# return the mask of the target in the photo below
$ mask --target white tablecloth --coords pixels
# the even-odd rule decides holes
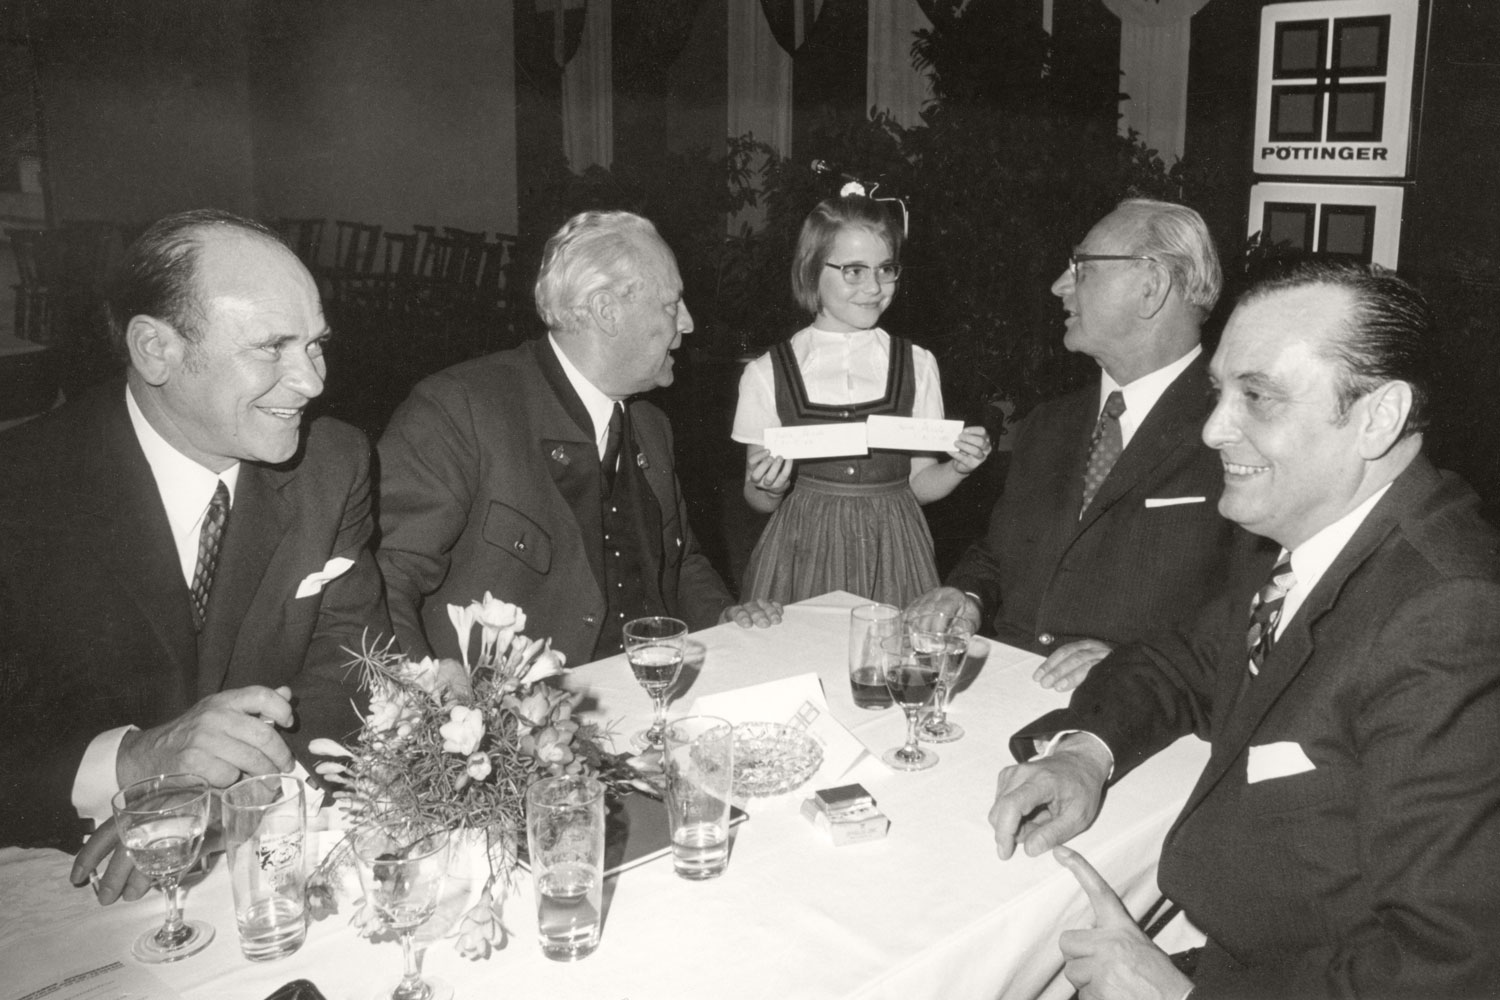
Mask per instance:
[[[678,879],[665,858],[622,873],[606,890],[606,918],[600,949],[582,962],[556,965],[540,956],[529,885],[506,908],[511,945],[483,962],[466,962],[444,941],[428,948],[423,968],[455,985],[457,996],[600,1000],[855,998],[1000,998],[1067,995],[1055,939],[1059,930],[1088,923],[1087,906],[1072,877],[1049,857],[997,860],[988,814],[997,769],[1011,762],[1006,740],[1015,729],[1064,700],[1029,680],[1038,657],[992,643],[990,656],[952,701],[951,716],[968,730],[963,740],[935,747],[942,761],[927,772],[894,773],[867,757],[854,770],[892,823],[885,840],[835,848],[796,811],[810,788],[776,799],[747,802],[751,819],[738,828],[725,875],[701,884]],[[70,859],[58,852],[5,849],[0,861],[0,1000],[23,996],[20,987],[127,957],[130,940],[163,913],[159,894],[105,908],[65,882]],[[189,893],[186,912],[216,924],[218,936],[206,951],[176,964],[149,969],[166,996],[258,1000],[292,978],[311,978],[329,998],[366,999],[399,976],[398,945],[361,940],[346,923],[347,911],[311,926],[307,943],[291,958],[261,965],[239,953],[223,865]],[[877,749],[901,742],[905,724],[898,710],[867,712],[853,706],[846,678],[848,610],[858,600],[840,592],[790,607],[782,625],[764,631],[723,625],[694,635],[703,648],[702,668],[675,692],[674,712],[698,696],[813,670],[821,676],[832,713],[868,745]],[[1114,786],[1094,827],[1074,842],[1138,914],[1156,898],[1155,866],[1161,840],[1207,758],[1207,746],[1188,737]],[[567,683],[585,694],[584,710],[614,725],[620,745],[649,719],[651,704],[620,656],[574,669]]]

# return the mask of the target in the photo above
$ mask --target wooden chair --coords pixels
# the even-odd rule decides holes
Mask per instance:
[[[274,220],[271,225],[283,238],[307,267],[315,273],[320,265],[321,242],[325,226],[325,220],[320,218],[292,218],[282,217]]]
[[[53,317],[64,271],[64,243],[53,230],[28,229],[6,229],[14,253],[19,279],[15,287],[15,336],[44,345],[54,342]]]
[[[332,286],[331,297],[336,305],[363,305],[369,302],[375,262],[380,247],[381,225],[335,220],[336,238],[334,265],[327,273]]]

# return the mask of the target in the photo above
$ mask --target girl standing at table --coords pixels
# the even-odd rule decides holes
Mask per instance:
[[[838,589],[900,607],[938,584],[932,538],[919,506],[945,497],[986,459],[991,446],[983,427],[965,427],[942,463],[928,454],[873,449],[868,456],[791,461],[774,455],[763,445],[766,428],[859,421],[873,415],[944,417],[938,368],[930,352],[878,328],[879,318],[892,301],[900,274],[901,230],[880,202],[856,193],[820,202],[803,224],[791,270],[793,294],[814,322],[748,365],[742,376],[732,438],[748,446],[744,494],[751,508],[772,515],[750,558],[741,599],[765,598],[788,603]]]

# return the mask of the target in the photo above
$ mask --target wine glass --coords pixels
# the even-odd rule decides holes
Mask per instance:
[[[439,1000],[452,996],[452,988],[438,979],[423,980],[416,962],[412,942],[415,929],[435,913],[444,881],[448,861],[449,831],[441,827],[390,819],[373,823],[356,832],[353,845],[360,880],[367,898],[386,925],[397,933],[403,947],[404,975],[393,991],[376,993],[375,1000]]]
[[[215,928],[201,920],[183,921],[179,880],[199,859],[210,817],[211,786],[199,777],[183,774],[154,776],[134,783],[114,794],[111,802],[119,837],[136,868],[153,880],[166,899],[167,917],[161,929],[145,931],[132,945],[132,954],[144,963],[174,962],[202,950],[214,939]]]
[[[919,746],[917,731],[920,710],[930,702],[938,685],[940,667],[931,656],[918,656],[911,634],[904,632],[882,640],[882,672],[893,701],[902,708],[907,720],[907,736],[903,746],[886,750],[880,758],[895,770],[914,771],[930,768],[938,762],[938,755]]]
[[[946,710],[953,688],[962,673],[973,629],[961,617],[933,614],[908,619],[907,625],[917,656],[929,658],[937,663],[940,671],[938,687],[934,696],[932,709],[925,714],[917,731],[922,742],[937,743],[952,742],[963,737],[965,732],[962,726],[947,719]]]
[[[624,625],[623,633],[626,655],[636,679],[653,699],[654,720],[651,726],[632,735],[630,744],[639,750],[663,750],[668,693],[680,674],[688,629],[684,622],[674,618],[656,616],[631,620]]]

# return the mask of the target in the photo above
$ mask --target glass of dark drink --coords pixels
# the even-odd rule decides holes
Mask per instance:
[[[938,762],[937,754],[920,746],[918,740],[918,725],[922,709],[931,703],[939,683],[942,666],[930,657],[919,654],[910,634],[900,632],[882,641],[884,678],[893,702],[902,708],[907,720],[907,733],[904,745],[885,751],[880,759],[895,770],[914,771],[930,768]]]
[[[856,707],[873,710],[887,709],[892,703],[884,680],[882,640],[898,633],[901,619],[901,610],[893,605],[872,603],[858,606],[851,610],[849,649],[849,673],[853,700]]]

